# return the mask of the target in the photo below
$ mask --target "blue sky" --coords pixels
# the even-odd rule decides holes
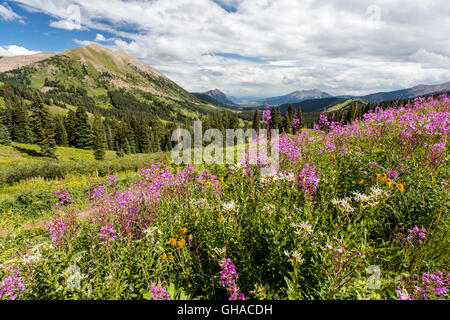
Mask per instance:
[[[447,34],[450,29],[450,7],[445,0],[424,0],[415,3],[405,0],[316,1],[262,0],[157,0],[153,1],[133,0],[24,0],[0,1],[0,55],[16,55],[47,51],[56,52],[96,42],[113,50],[122,50],[136,56],[167,75],[189,91],[205,91],[216,87],[233,96],[267,96],[284,94],[296,90],[317,88],[336,95],[347,94],[361,94],[399,89],[420,84],[434,84],[450,81],[450,38]]]

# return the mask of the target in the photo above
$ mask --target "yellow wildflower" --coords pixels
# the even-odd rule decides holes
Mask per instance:
[[[182,229],[181,227],[180,234],[181,236],[185,235],[187,232],[187,228],[183,227]]]
[[[358,180],[358,184],[360,185],[364,184],[364,180],[365,179],[361,178]]]
[[[222,222],[224,220],[224,216],[222,214],[218,219],[217,217],[217,222]]]
[[[376,182],[380,177],[381,176],[377,173],[375,173],[372,177],[372,182]]]
[[[177,243],[177,247],[181,248],[182,247],[184,246],[185,242],[185,240],[183,239],[179,240]]]
[[[175,247],[177,243],[176,239],[172,238],[170,238],[169,241],[169,245],[173,247]]]
[[[388,178],[385,180],[386,185],[390,188],[392,185],[392,180]]]
[[[397,184],[396,187],[399,191],[404,192],[405,190],[404,186],[402,185],[404,184]]]
[[[172,261],[173,259],[173,255],[171,253],[167,253],[169,254],[167,255],[169,260]]]
[[[166,260],[167,256],[168,255],[164,254],[161,256],[162,260]]]

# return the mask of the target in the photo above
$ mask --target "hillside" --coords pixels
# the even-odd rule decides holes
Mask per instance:
[[[214,100],[202,101],[153,68],[133,56],[121,51],[112,51],[97,45],[93,44],[88,46],[68,50],[55,54],[40,54],[31,56],[1,57],[1,66],[5,71],[0,73],[0,127],[6,140],[22,143],[37,144],[42,134],[33,132],[37,129],[33,124],[34,104],[41,105],[49,112],[52,125],[47,126],[51,137],[53,132],[57,146],[68,146],[88,150],[94,148],[96,141],[103,145],[102,130],[106,131],[106,150],[115,151],[119,154],[128,154],[164,151],[172,149],[171,135],[174,128],[181,126],[189,128],[194,120],[207,118],[210,123],[222,122],[226,125],[243,125],[242,120],[238,120],[236,110]],[[91,138],[95,120],[94,115],[99,115],[102,121],[96,126],[99,131],[97,140]],[[53,143],[51,138],[49,146]]]
[[[265,98],[266,99],[258,99],[253,101],[249,101],[240,103],[242,106],[251,107],[263,106],[266,101],[270,105],[279,105],[295,103],[300,102],[307,100],[327,98],[331,98],[332,96],[325,92],[321,91],[317,89],[311,90],[298,90],[285,95]]]
[[[197,97],[202,96],[207,96],[215,100],[212,101],[214,101],[220,105],[229,106],[239,106],[231,100],[227,95],[218,89],[213,89],[215,90],[211,90],[201,93],[194,93]]]
[[[402,99],[406,99],[414,97],[449,91],[450,89],[450,81],[445,83],[436,85],[420,85],[410,88],[404,89],[388,92],[380,92],[363,96],[364,99],[372,103],[379,103],[383,101]]]
[[[239,108],[239,105],[237,105],[231,102],[231,105],[230,103],[222,102],[225,100],[220,101],[208,94],[204,93],[191,93],[196,97],[202,102],[207,104],[211,104],[219,106],[226,108],[230,108],[231,107],[235,108]]]
[[[149,112],[153,105],[163,101],[173,106],[175,110],[169,110],[175,113],[179,113],[191,118],[195,117],[195,113],[203,113],[217,111],[217,106],[204,103],[158,71],[133,56],[121,51],[112,51],[95,44],[91,45],[63,51],[57,54],[49,54],[45,53],[29,56],[3,57],[0,61],[0,70],[5,70],[0,75],[0,81],[21,84],[37,89],[44,93],[50,92],[58,96],[56,100],[69,100],[62,97],[69,91],[78,91],[78,96],[86,96],[86,100],[91,100],[89,104],[108,109],[116,106],[111,96],[112,92],[122,90],[132,95],[136,100],[149,105]],[[67,104],[71,101],[63,101]]]

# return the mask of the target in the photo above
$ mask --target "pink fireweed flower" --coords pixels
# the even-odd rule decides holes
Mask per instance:
[[[227,257],[221,265],[222,270],[220,278],[221,286],[227,289],[227,291],[230,295],[229,300],[245,300],[245,296],[243,294],[239,293],[239,289],[237,285],[238,274],[237,273],[234,265],[232,261]]]
[[[51,239],[52,243],[60,243],[63,239],[65,233],[67,229],[67,227],[66,223],[64,219],[59,217],[55,217],[52,221],[45,223],[45,228],[50,234]]]
[[[312,193],[316,192],[318,184],[319,184],[320,180],[316,173],[316,169],[315,165],[311,165],[307,164],[305,164],[303,169],[299,172],[297,181],[297,185],[301,186],[302,187],[304,192],[308,194],[312,194]]]
[[[73,204],[73,200],[71,199],[70,195],[67,190],[63,189],[64,190],[56,190],[54,191],[56,202],[57,207],[60,209],[64,208],[62,207],[70,206]]]
[[[0,285],[0,299],[4,299],[15,300],[20,297],[21,293],[23,292],[25,288],[24,282],[25,281],[20,278],[19,270],[17,268],[15,271],[7,276]]]
[[[443,271],[438,271],[435,273],[423,273],[421,280],[418,275],[414,275],[413,280],[408,276],[406,280],[402,281],[402,287],[397,285],[396,289],[399,299],[404,300],[415,300],[434,299],[449,295],[447,286],[450,285],[450,273],[445,277]]]
[[[108,242],[115,240],[117,238],[116,236],[116,232],[113,228],[113,226],[114,225],[110,224],[106,226],[102,226],[100,230],[99,240],[101,241]]]
[[[152,282],[149,286],[149,287],[151,291],[151,300],[170,300],[167,290],[165,287],[164,288],[159,280],[158,283],[154,282]]]
[[[408,244],[412,246],[413,248],[415,247],[414,243],[421,245],[426,237],[426,229],[424,228],[420,228],[420,229],[416,226],[412,229],[408,229],[408,233],[409,233],[408,237],[406,239]]]
[[[268,122],[270,121],[272,117],[271,116],[271,112],[268,108],[266,111],[265,109],[262,113],[262,121],[266,121]]]
[[[107,180],[108,185],[113,186],[117,185],[117,179],[115,175],[108,175]]]

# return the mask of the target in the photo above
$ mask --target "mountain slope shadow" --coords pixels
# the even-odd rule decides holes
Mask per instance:
[[[17,146],[14,146],[12,147],[21,153],[25,154],[32,157],[43,157],[41,153],[35,150],[30,148],[30,149]]]

